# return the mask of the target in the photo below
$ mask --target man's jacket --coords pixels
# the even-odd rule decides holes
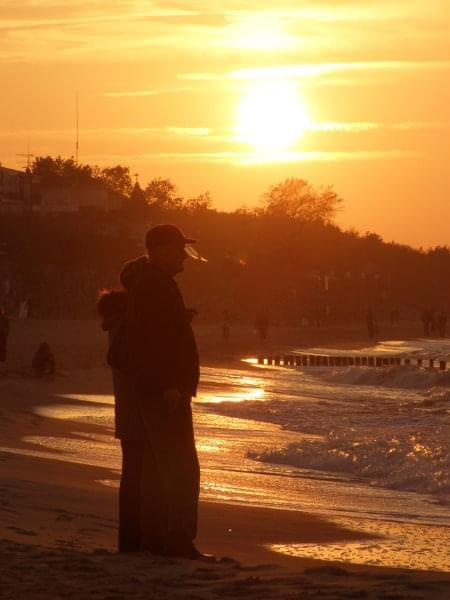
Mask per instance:
[[[166,389],[176,388],[186,395],[195,396],[199,377],[199,364],[197,348],[192,330],[186,316],[186,312],[182,296],[173,278],[160,268],[149,262],[140,268],[139,274],[128,291],[128,303],[125,324],[126,369],[139,391],[148,394],[158,395]]]

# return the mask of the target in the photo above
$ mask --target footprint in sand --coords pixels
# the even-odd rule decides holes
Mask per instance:
[[[14,531],[15,532],[22,535],[32,536],[36,536],[38,534],[37,533],[31,530],[26,530],[19,527],[12,526],[8,526],[7,528]]]
[[[56,518],[55,520],[60,521],[72,521],[73,519],[73,517],[71,515],[67,514],[59,514]]]

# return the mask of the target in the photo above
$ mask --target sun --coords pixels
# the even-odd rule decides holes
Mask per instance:
[[[237,137],[239,141],[249,144],[257,153],[270,154],[289,150],[293,148],[309,125],[311,121],[304,101],[293,82],[276,80],[271,81],[250,82],[242,97],[237,110],[236,125]]]

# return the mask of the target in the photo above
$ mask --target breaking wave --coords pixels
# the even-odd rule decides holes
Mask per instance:
[[[248,457],[262,462],[288,465],[304,469],[351,475],[376,485],[394,489],[434,495],[442,502],[450,502],[450,404],[449,373],[397,367],[386,369],[341,368],[330,373],[323,369],[312,372],[286,373],[285,388],[281,394],[268,385],[263,401],[220,402],[211,407],[213,411],[230,416],[275,423],[288,430],[299,432],[299,441],[286,447],[268,448],[263,451],[248,451]]]
[[[444,371],[440,371],[436,369],[419,368],[410,366],[395,366],[391,367],[374,368],[366,367],[353,367],[329,370],[327,371],[321,370],[320,378],[330,383],[336,383],[358,385],[366,385],[396,387],[403,388],[425,390],[435,386],[450,386],[450,370]]]
[[[367,479],[373,484],[400,490],[438,495],[442,502],[450,502],[450,460],[448,449],[437,439],[430,440],[429,436],[423,433],[392,435],[392,431],[383,438],[377,435],[359,432],[346,433],[341,431],[335,431],[323,440],[304,440],[298,443],[294,443],[283,449],[266,450],[258,454],[249,452],[249,457],[264,462],[275,463],[328,472],[349,474]]]

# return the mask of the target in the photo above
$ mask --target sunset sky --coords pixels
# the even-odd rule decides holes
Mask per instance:
[[[181,195],[188,197],[210,190],[216,208],[231,210],[243,205],[254,206],[268,186],[288,177],[303,177],[315,184],[333,185],[346,204],[337,221],[344,227],[376,231],[386,239],[419,246],[450,244],[450,0],[268,1],[211,0],[159,2],[139,0],[0,0],[0,118],[0,162],[15,169],[25,165],[28,140],[32,154],[73,156],[75,149],[75,96],[78,91],[80,122],[80,162],[103,165],[126,164],[144,185],[153,177],[170,177],[177,185]]]

